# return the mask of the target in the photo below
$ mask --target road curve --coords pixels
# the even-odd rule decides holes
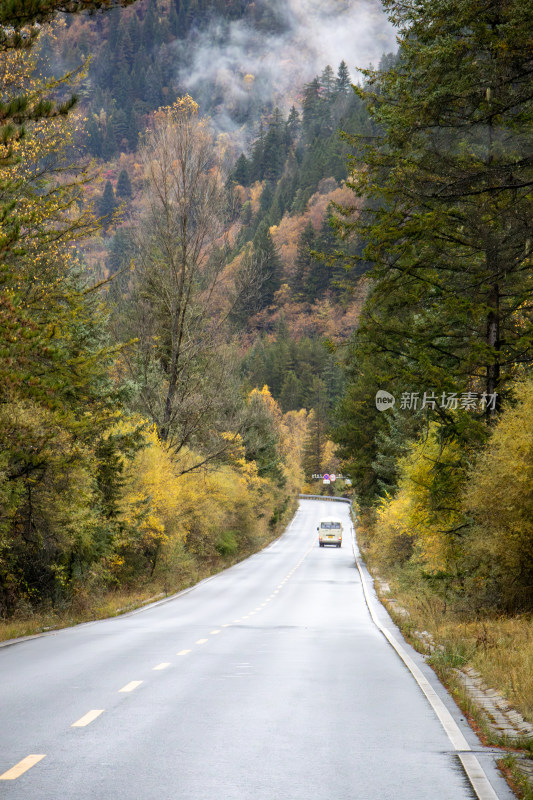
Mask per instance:
[[[297,800],[464,800],[476,797],[446,733],[418,684],[370,616],[348,536],[341,549],[317,547],[316,524],[321,515],[343,516],[349,528],[349,509],[346,504],[304,500],[284,535],[265,550],[172,599],[115,619],[86,624],[0,649],[0,797],[21,800]],[[482,747],[421,657],[403,644],[454,718],[500,800],[513,798],[494,766],[494,754]],[[374,613],[386,632],[395,628],[381,605]]]

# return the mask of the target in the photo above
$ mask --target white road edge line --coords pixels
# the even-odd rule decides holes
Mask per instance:
[[[451,743],[456,751],[461,762],[471,784],[479,800],[499,800],[478,759],[471,751],[470,746],[450,713],[427,679],[411,658],[405,649],[387,629],[381,623],[374,612],[374,603],[369,592],[363,571],[361,560],[357,554],[356,546],[355,529],[352,524],[352,547],[356,565],[360,576],[366,604],[373,622],[397,653],[413,676],[426,697],[442,725]]]

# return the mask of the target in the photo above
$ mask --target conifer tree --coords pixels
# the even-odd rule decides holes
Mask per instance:
[[[323,474],[324,465],[324,454],[327,437],[327,417],[325,389],[324,383],[318,378],[314,378],[311,393],[313,406],[308,418],[307,434],[304,442],[302,464],[306,478],[310,479],[313,474]]]
[[[306,297],[306,287],[309,273],[313,259],[310,253],[315,241],[315,230],[310,220],[299,236],[295,264],[294,282],[293,287],[297,296],[301,296],[303,300]]]
[[[304,87],[304,94],[302,102],[303,112],[303,129],[304,133],[309,140],[314,139],[319,134],[321,123],[322,103],[320,82],[318,77]]]
[[[108,229],[111,223],[113,214],[116,209],[116,202],[113,187],[110,181],[108,180],[105,185],[104,191],[98,201],[97,206],[97,210],[104,230]]]
[[[254,257],[258,272],[261,276],[261,285],[259,291],[258,305],[260,309],[267,307],[272,304],[275,292],[279,289],[281,282],[281,259],[272,239],[268,224],[265,220],[259,226],[253,240]]]
[[[117,145],[114,127],[112,124],[107,124],[103,137],[101,152],[102,156],[105,160],[109,160],[114,157],[117,151]]]
[[[130,199],[132,196],[132,189],[128,171],[124,167],[120,172],[118,177],[116,191],[117,196],[126,199]]]
[[[274,111],[264,143],[262,156],[262,160],[264,165],[263,174],[268,181],[275,182],[281,174],[285,160],[286,151],[285,148],[285,136],[281,113],[277,107]]]
[[[323,426],[314,409],[309,412],[307,423],[307,431],[302,453],[302,466],[306,480],[309,480],[314,475],[323,473],[324,446],[325,447]]]
[[[324,69],[320,76],[320,86],[324,89],[325,93],[327,99],[330,99],[333,95],[336,89],[336,83],[335,74],[331,66],[327,65]]]
[[[87,146],[91,154],[97,157],[100,157],[102,153],[103,139],[101,128],[98,121],[95,117],[95,115],[91,115],[87,121],[86,132],[88,141],[87,142]]]
[[[239,184],[243,186],[248,186],[250,177],[250,163],[243,152],[238,158],[232,175],[234,180]]]
[[[12,0],[0,4],[0,54],[19,50],[26,51],[36,42],[40,32],[59,12],[78,13],[83,11],[92,12],[103,9],[127,5],[134,0]],[[62,81],[53,81],[40,92],[26,91],[0,101],[0,133],[3,144],[7,145],[24,136],[24,124],[28,121],[68,114],[76,102],[76,95],[58,102],[53,97],[53,91]],[[11,157],[11,148],[8,147],[1,159],[0,164]]]
[[[288,116],[286,125],[288,138],[288,145],[292,144],[295,140],[299,132],[301,123],[300,116],[298,111],[294,105],[291,108]]]
[[[294,370],[289,370],[286,374],[284,378],[280,393],[279,400],[283,412],[300,409],[303,405],[302,400],[302,385]]]
[[[337,73],[335,84],[335,89],[337,93],[342,94],[349,94],[351,90],[351,83],[349,71],[346,61],[342,60],[339,66]]]

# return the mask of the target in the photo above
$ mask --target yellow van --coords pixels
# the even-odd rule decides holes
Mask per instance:
[[[321,520],[317,529],[319,537],[319,546],[322,547],[327,544],[335,545],[337,547],[342,547],[342,537],[343,529],[341,519],[327,517]]]

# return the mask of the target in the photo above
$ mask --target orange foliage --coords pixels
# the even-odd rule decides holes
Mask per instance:
[[[321,227],[330,201],[340,204],[349,205],[353,203],[353,192],[344,185],[338,187],[332,178],[321,180],[318,191],[309,199],[306,211],[301,215],[297,217],[285,214],[279,225],[271,228],[271,232],[273,240],[278,249],[283,263],[285,280],[290,279],[294,274],[296,256],[299,237],[310,220],[317,232]]]

